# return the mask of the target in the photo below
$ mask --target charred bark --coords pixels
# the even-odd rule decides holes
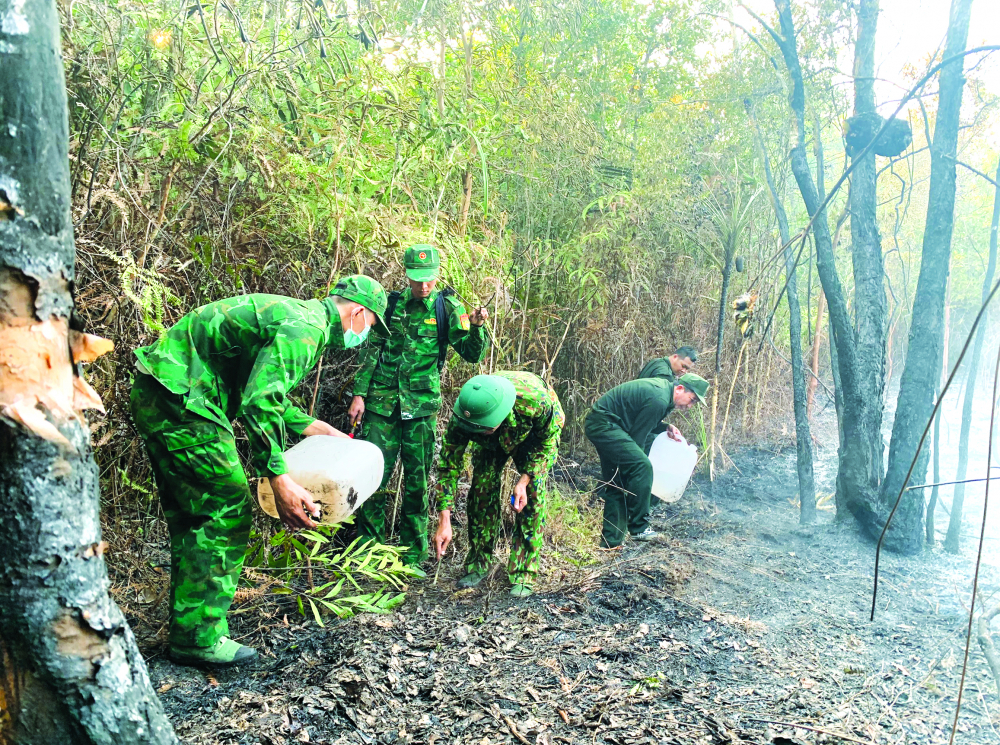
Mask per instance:
[[[969,454],[969,440],[971,432],[972,411],[978,374],[986,330],[989,326],[989,322],[981,323],[977,330],[970,362],[963,403],[957,469],[955,480],[960,482],[967,477]],[[946,550],[952,553],[959,553],[962,515],[964,507],[965,484],[959,482],[954,488],[948,528],[944,546]],[[989,257],[983,287],[983,302],[985,303],[992,288],[997,263],[998,245],[998,230],[1000,230],[1000,186],[995,191],[993,212],[989,244]],[[1000,162],[998,162],[995,180],[1000,184]]]
[[[917,452],[923,429],[932,412],[942,364],[944,329],[944,308],[950,261],[956,187],[956,157],[961,105],[964,86],[964,57],[970,21],[971,0],[953,0],[944,57],[955,60],[941,69],[939,105],[931,149],[931,177],[919,275],[914,300],[914,310],[890,445],[888,465],[881,496],[883,504],[890,505],[896,501],[913,459],[917,458],[912,477],[919,484],[925,480],[929,456],[927,449]],[[919,489],[904,494],[888,536],[889,546],[910,553],[920,550],[923,540],[924,499]]]
[[[870,474],[868,482],[871,488],[877,489],[882,480],[884,449],[882,433],[886,350],[887,308],[881,240],[877,225],[877,183],[875,153],[872,149],[866,154],[860,153],[852,159],[854,169],[851,182],[850,203],[850,220],[852,243],[852,265],[855,290],[855,340],[858,350],[855,373],[859,390],[856,407],[849,415],[857,420],[857,429],[863,433],[863,441],[857,445],[857,458],[864,463]],[[858,32],[854,60],[855,117],[878,117],[874,92],[875,68],[875,42],[879,9],[879,0],[860,0],[858,7]]]
[[[98,475],[82,410],[101,407],[99,398],[80,376],[76,363],[92,359],[111,345],[71,330],[72,292],[75,252],[70,215],[67,106],[60,49],[58,17],[54,0],[0,0],[0,61],[0,278],[0,702],[0,742],[20,745],[178,743],[148,680],[146,669],[124,617],[109,595],[98,514]]]
[[[860,527],[870,535],[877,535],[881,525],[877,508],[878,488],[881,475],[881,461],[873,457],[872,439],[881,437],[880,432],[871,430],[869,420],[863,415],[866,391],[863,387],[858,370],[859,347],[842,284],[836,268],[828,217],[811,172],[805,149],[805,88],[795,40],[795,29],[789,0],[774,0],[779,17],[781,33],[768,29],[782,53],[791,82],[789,101],[796,127],[796,142],[790,153],[791,168],[807,211],[812,219],[817,258],[817,271],[826,297],[838,371],[837,384],[841,400],[840,416],[841,437],[837,486],[838,514],[853,514]]]

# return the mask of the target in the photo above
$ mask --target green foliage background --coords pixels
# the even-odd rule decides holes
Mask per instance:
[[[401,249],[411,242],[436,242],[446,255],[445,278],[468,304],[489,304],[496,345],[484,367],[527,367],[553,380],[568,410],[566,452],[586,457],[579,426],[595,396],[634,375],[645,360],[688,342],[704,350],[701,372],[711,370],[722,254],[719,223],[764,187],[745,107],[753,106],[795,230],[807,222],[785,162],[789,125],[782,69],[767,37],[752,38],[725,23],[728,3],[688,0],[454,1],[217,0],[213,3],[79,0],[64,7],[64,47],[70,104],[73,205],[78,243],[77,301],[92,330],[116,341],[116,353],[93,367],[110,416],[94,428],[110,520],[126,520],[140,536],[156,519],[149,497],[131,487],[145,468],[124,407],[134,347],[147,343],[185,312],[203,302],[247,291],[318,297],[340,273],[367,272],[391,288],[402,286]],[[740,341],[728,328],[720,391],[733,390],[728,437],[791,436],[787,329],[776,227],[768,200],[754,199],[738,250],[748,266],[730,293],[759,292],[757,329],[738,380],[731,380]],[[911,110],[915,142],[907,157],[881,161],[882,230],[892,307],[893,359],[901,359],[919,257],[928,167],[922,118]],[[838,0],[801,3],[800,44],[813,110],[811,145],[822,142],[827,187],[845,167],[839,128],[852,107],[839,69],[854,37],[849,5]],[[961,172],[952,298],[958,330],[977,305],[993,188],[966,171]],[[962,157],[991,174],[997,157],[987,140],[996,102],[972,74]],[[326,360],[318,410],[336,425],[344,425],[342,392],[353,371],[353,356]],[[799,280],[812,324],[819,290],[808,249],[802,253]],[[445,380],[453,386],[472,372],[454,360]],[[835,196],[830,215],[845,214],[847,189]],[[841,273],[850,289],[850,257],[840,247]],[[932,127],[935,99],[930,94],[924,105]]]

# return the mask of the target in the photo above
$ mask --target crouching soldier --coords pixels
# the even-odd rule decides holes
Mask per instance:
[[[283,523],[292,528],[314,527],[319,511],[308,492],[288,476],[283,454],[287,434],[345,436],[327,423],[310,417],[287,398],[324,352],[358,346],[375,323],[382,323],[387,294],[378,282],[362,275],[342,278],[327,299],[302,301],[277,295],[253,294],[212,302],[187,314],[154,344],[135,350],[137,370],[129,399],[134,421],[148,452],[171,539],[171,563],[169,652],[179,663],[225,666],[253,660],[257,652],[228,638],[227,618],[244,560],[252,517],[250,487],[237,453],[232,421],[239,418],[245,426],[254,472],[269,479]]]
[[[601,545],[607,548],[619,547],[627,534],[640,541],[656,540],[660,535],[649,526],[649,517],[653,470],[652,465],[643,448],[649,434],[672,410],[686,410],[697,400],[704,404],[709,383],[697,375],[685,373],[672,385],[662,378],[641,379],[624,383],[610,390],[595,403],[585,422],[585,433],[595,447],[600,458],[603,484],[604,514]],[[665,429],[673,440],[681,440],[680,432],[671,424]]]
[[[527,372],[503,371],[490,375],[475,376],[463,385],[445,435],[439,465],[437,489],[440,518],[435,540],[438,560],[444,555],[453,535],[450,518],[467,447],[472,442],[473,479],[467,502],[469,552],[465,560],[466,575],[459,580],[458,587],[465,588],[477,586],[489,571],[501,526],[501,510],[505,501],[500,491],[502,473],[508,459],[512,459],[520,474],[513,496],[513,509],[517,512],[508,567],[508,577],[512,584],[511,595],[522,598],[530,595],[538,570],[545,510],[547,476],[556,459],[565,416],[556,394],[540,377]]]
[[[354,397],[348,413],[353,426],[366,417],[364,437],[378,447],[384,455],[384,472],[379,491],[365,502],[355,517],[361,539],[386,543],[386,490],[399,456],[404,474],[399,544],[407,547],[402,560],[420,576],[426,576],[419,566],[428,556],[428,478],[433,464],[437,415],[441,403],[440,376],[450,344],[468,363],[479,363],[489,346],[484,324],[489,316],[485,308],[475,309],[471,316],[454,296],[436,289],[440,262],[439,250],[429,245],[413,245],[403,255],[409,288],[389,296],[386,318],[388,333],[376,333],[364,352],[353,386]]]

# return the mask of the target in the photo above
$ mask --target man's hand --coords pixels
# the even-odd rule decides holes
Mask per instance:
[[[361,420],[365,412],[365,404],[363,396],[354,396],[348,411],[348,415],[352,426],[356,426]]]
[[[440,511],[439,522],[434,541],[436,549],[437,558],[439,562],[446,552],[453,536],[450,518],[450,510]]]
[[[308,427],[303,430],[302,434],[305,436],[324,435],[340,437],[347,437],[347,435],[333,427],[327,423],[317,419],[316,418]]]
[[[677,442],[683,443],[686,442],[683,436],[677,427],[669,423],[667,426],[666,432],[669,438]]]
[[[275,497],[275,506],[283,524],[291,529],[312,528],[317,525],[310,517],[320,519],[320,508],[313,500],[311,494],[293,480],[289,475],[282,475],[269,477],[269,481]]]
[[[515,500],[513,508],[519,514],[527,504],[528,500],[527,487],[531,480],[530,475],[523,475],[515,486],[514,491]]]
[[[473,310],[469,317],[471,325],[479,327],[483,326],[489,317],[488,309],[484,306],[473,309]]]

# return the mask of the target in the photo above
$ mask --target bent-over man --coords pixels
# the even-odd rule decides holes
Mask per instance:
[[[501,526],[501,510],[505,501],[500,492],[503,468],[511,458],[520,474],[513,496],[513,509],[517,512],[508,567],[508,577],[512,585],[511,595],[522,598],[530,595],[538,570],[546,503],[547,474],[555,462],[565,417],[556,393],[539,377],[527,372],[501,371],[491,375],[475,376],[463,385],[445,435],[440,459],[437,487],[439,523],[435,538],[438,560],[443,556],[452,538],[451,516],[467,447],[472,443],[473,478],[467,501],[469,551],[465,561],[466,574],[457,582],[460,588],[476,587],[488,573]]]
[[[585,432],[600,456],[603,483],[604,515],[601,545],[609,549],[620,546],[628,533],[637,541],[657,540],[660,535],[649,526],[649,517],[653,470],[652,465],[642,447],[652,429],[674,410],[686,410],[697,400],[704,404],[709,383],[698,376],[690,373],[682,376],[672,385],[662,378],[641,379],[624,383],[610,390],[595,403],[586,420]],[[666,429],[672,439],[681,440],[680,432],[671,424]]]
[[[348,413],[353,426],[365,417],[364,437],[380,448],[384,457],[384,474],[378,491],[362,505],[355,517],[360,538],[385,544],[387,537],[385,518],[388,485],[398,456],[403,466],[403,491],[401,509],[400,544],[407,547],[402,560],[421,576],[427,576],[419,566],[428,556],[428,479],[433,463],[437,415],[441,404],[440,377],[449,344],[469,363],[481,362],[489,345],[483,325],[489,316],[485,308],[476,309],[471,316],[453,295],[436,290],[440,261],[438,249],[428,245],[413,245],[404,252],[404,262],[409,288],[391,295],[386,318],[388,333],[377,332],[363,354],[354,384],[354,398]]]
[[[676,378],[690,372],[699,358],[696,349],[691,346],[681,346],[670,356],[651,359],[642,369],[636,379],[663,378],[672,386],[676,384]],[[666,424],[662,422],[655,426],[643,445],[644,453],[649,454],[654,438],[666,430]]]
[[[283,455],[287,433],[344,436],[340,431],[295,407],[287,397],[326,351],[358,346],[375,323],[381,323],[387,295],[378,281],[359,275],[342,278],[326,299],[304,301],[276,295],[253,294],[212,302],[187,314],[154,344],[135,350],[137,370],[130,395],[132,416],[148,452],[171,539],[171,565],[169,653],[176,662],[221,667],[251,660],[257,652],[228,638],[227,613],[233,599],[247,547],[252,515],[250,487],[237,453],[232,420],[239,419],[246,429],[254,472],[269,479],[281,519],[290,528],[314,527],[319,510],[308,492],[289,477]]]

